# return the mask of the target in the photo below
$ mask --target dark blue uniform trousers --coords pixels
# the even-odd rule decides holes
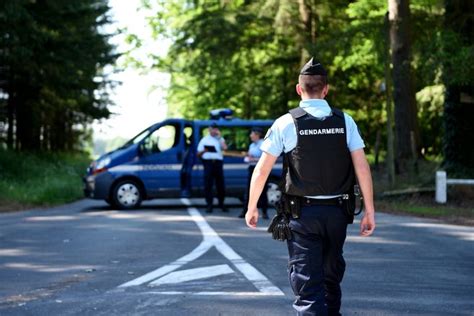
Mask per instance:
[[[343,247],[346,236],[347,224],[347,217],[343,209],[338,206],[307,205],[303,204],[300,218],[290,220],[290,227],[292,231],[292,239],[287,241],[289,256],[289,278],[291,286],[296,297],[293,307],[297,311],[297,315],[340,315],[341,297],[340,285],[345,271],[345,262],[343,256]]]
[[[206,202],[208,206],[212,206],[213,200],[213,189],[212,191],[214,180],[216,184],[218,202],[221,207],[224,205],[225,193],[225,188],[223,168],[223,160],[204,160],[203,158],[202,162],[204,167],[204,186],[205,196]]]

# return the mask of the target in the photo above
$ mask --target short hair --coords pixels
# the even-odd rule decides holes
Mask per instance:
[[[253,132],[259,136],[259,138],[262,138],[264,134],[263,129],[260,127],[252,127],[251,132]]]
[[[299,83],[301,87],[301,88],[305,93],[310,95],[319,94],[322,92],[324,88],[327,84],[327,76],[319,75],[299,75]]]

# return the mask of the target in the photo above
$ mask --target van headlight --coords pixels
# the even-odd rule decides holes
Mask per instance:
[[[107,157],[98,161],[95,167],[95,170],[96,172],[100,170],[101,172],[104,169],[110,164],[111,160],[109,157]]]

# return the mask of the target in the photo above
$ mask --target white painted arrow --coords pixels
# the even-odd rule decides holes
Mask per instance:
[[[198,247],[188,254],[169,264],[148,273],[144,275],[119,286],[121,288],[140,285],[151,281],[166,275],[171,275],[171,273],[186,264],[200,257],[210,249],[214,247],[226,258],[258,289],[260,295],[272,295],[283,296],[284,294],[279,288],[274,285],[259,271],[247,262],[240,256],[223,240],[217,234],[207,222],[197,209],[191,206],[189,199],[181,199],[182,203],[188,206],[188,212],[202,232],[203,240]],[[159,283],[160,279],[150,284],[156,286],[155,282]],[[187,274],[182,272],[181,277]],[[207,271],[205,266],[203,271]],[[175,278],[179,274],[174,274]],[[169,292],[159,292],[165,294]]]
[[[178,271],[170,273],[154,281],[149,284],[151,286],[157,286],[165,284],[173,284],[202,279],[204,279],[222,275],[234,273],[234,271],[226,264],[221,265],[217,265],[199,268]]]

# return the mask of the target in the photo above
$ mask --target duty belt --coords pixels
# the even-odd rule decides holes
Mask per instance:
[[[341,196],[338,197],[326,199],[320,199],[308,198],[306,197],[302,199],[303,203],[303,205],[314,205],[333,206],[338,206],[342,205],[343,201],[343,197]]]

